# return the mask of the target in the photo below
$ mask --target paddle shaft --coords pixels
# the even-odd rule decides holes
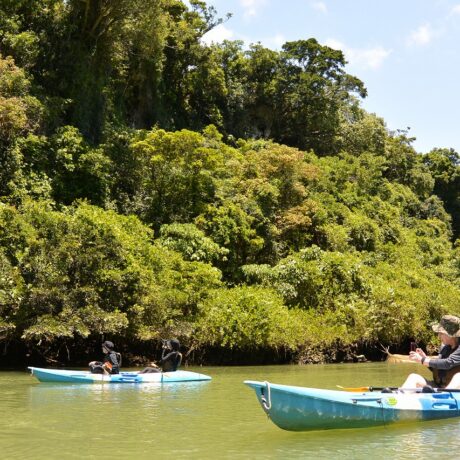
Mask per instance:
[[[388,389],[393,391],[396,390],[418,391],[421,392],[423,388],[417,388],[413,389],[397,387],[375,387],[371,386],[365,387],[357,387],[353,388],[337,386],[345,391],[352,392],[366,392],[381,391],[385,389]],[[460,392],[460,389],[449,389],[437,388],[433,388],[434,392],[451,392],[456,393]]]

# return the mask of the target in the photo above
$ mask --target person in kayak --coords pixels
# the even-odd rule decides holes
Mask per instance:
[[[104,358],[103,362],[95,361],[90,362],[89,365],[90,372],[96,374],[119,374],[119,370],[121,362],[121,354],[114,351],[114,346],[113,342],[109,341],[105,341],[102,345],[102,350],[104,354]]]
[[[180,342],[176,339],[170,339],[172,340],[163,341],[162,352],[162,356],[159,365],[153,363],[148,367],[139,372],[141,374],[145,373],[164,372],[173,372],[177,370],[181,363],[182,359],[182,355],[179,350],[180,350]]]
[[[425,378],[416,373],[410,374],[404,383],[401,388],[411,389],[416,388],[422,388],[422,391],[431,392],[433,386],[441,388],[460,389],[460,318],[452,315],[446,315],[441,318],[439,323],[432,326],[433,330],[437,332],[442,344],[437,358],[429,357],[422,349],[418,348],[414,351],[411,351],[409,357],[412,361],[417,362],[431,370],[433,374],[433,380],[428,382]]]

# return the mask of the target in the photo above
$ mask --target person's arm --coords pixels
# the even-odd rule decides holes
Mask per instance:
[[[165,351],[167,351],[168,350],[163,350],[162,357],[160,363],[163,364],[167,361],[171,359],[174,353],[175,352],[171,352],[165,355]]]
[[[460,366],[460,347],[459,347],[446,358],[438,358],[426,359],[425,362],[428,361],[427,366],[435,369],[446,370],[452,369],[454,367]]]
[[[454,367],[460,366],[460,347],[459,347],[446,358],[430,358],[424,354],[418,353],[414,353],[413,358],[411,357],[414,361],[418,362],[427,367],[430,367],[434,369],[444,370],[448,370]]]

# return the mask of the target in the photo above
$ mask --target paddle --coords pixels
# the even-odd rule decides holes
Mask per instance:
[[[345,387],[338,385],[336,386],[344,391],[351,392],[364,392],[381,391],[385,389],[388,389],[393,391],[396,390],[418,391],[421,392],[423,388],[418,388],[412,389],[396,387],[376,387],[370,386],[364,387]],[[433,388],[434,392],[460,392],[460,389],[453,389]]]
[[[399,388],[395,387],[375,387],[371,386],[353,387],[344,387],[340,385],[335,385],[342,390],[350,392],[365,392],[380,391],[386,388],[390,389],[391,390],[396,390]]]

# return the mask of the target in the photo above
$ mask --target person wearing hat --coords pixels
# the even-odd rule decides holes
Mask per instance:
[[[177,370],[181,363],[182,359],[182,355],[179,350],[180,350],[180,342],[176,339],[169,340],[163,341],[163,348],[161,360],[159,361],[159,365],[153,363],[148,367],[147,367],[138,373],[168,372],[173,372]]]
[[[441,318],[439,323],[432,326],[433,330],[437,332],[442,344],[439,354],[437,358],[427,356],[425,352],[419,348],[411,352],[409,357],[412,361],[417,362],[431,370],[433,374],[433,381],[427,382],[424,377],[418,374],[410,374],[404,383],[401,388],[422,388],[422,391],[433,391],[432,386],[451,389],[460,388],[460,318],[452,315],[446,315]]]
[[[89,365],[90,372],[96,374],[119,374],[119,370],[121,362],[121,354],[114,351],[114,346],[113,342],[109,341],[102,342],[102,352],[104,353],[104,357],[103,362],[95,361],[90,362]]]

